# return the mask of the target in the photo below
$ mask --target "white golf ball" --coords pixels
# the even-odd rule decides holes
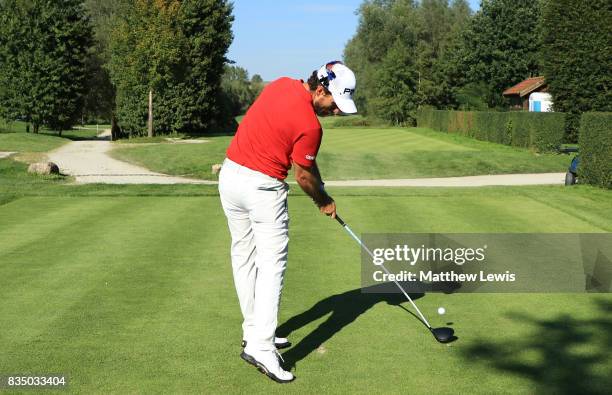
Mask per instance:
[[[439,307],[437,311],[439,312],[437,313],[441,315],[445,314],[445,308],[443,307]]]

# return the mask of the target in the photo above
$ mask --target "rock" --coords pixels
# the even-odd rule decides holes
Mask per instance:
[[[212,174],[214,175],[218,174],[221,169],[222,165],[223,164],[216,164],[212,165]]]
[[[32,163],[28,168],[28,172],[31,173],[42,174],[46,175],[53,174],[59,174],[59,169],[58,165],[52,162],[40,162],[36,163]]]

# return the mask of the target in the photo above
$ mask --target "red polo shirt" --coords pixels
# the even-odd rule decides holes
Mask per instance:
[[[304,88],[302,81],[283,77],[267,85],[253,104],[249,108],[227,150],[227,157],[236,163],[278,179],[285,179],[293,161],[304,167],[312,166],[319,149],[322,137],[322,129],[313,107],[311,94]]]

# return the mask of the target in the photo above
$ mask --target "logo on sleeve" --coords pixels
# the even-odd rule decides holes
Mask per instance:
[[[305,155],[305,158],[308,160],[315,160],[315,156],[309,155]]]

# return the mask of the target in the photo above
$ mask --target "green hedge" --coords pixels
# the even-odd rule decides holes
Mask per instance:
[[[583,113],[580,123],[579,142],[581,162],[579,168],[579,177],[581,182],[601,186],[605,188],[612,189],[612,113],[605,113]]]
[[[554,151],[559,147],[563,140],[565,124],[565,113],[505,112],[481,112],[436,110],[427,108],[417,110],[417,126],[426,127],[443,132],[460,134],[482,140],[508,145],[533,148],[541,152],[546,151]]]

